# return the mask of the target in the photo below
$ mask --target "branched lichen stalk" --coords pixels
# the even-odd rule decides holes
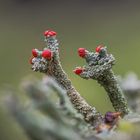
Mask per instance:
[[[98,46],[95,53],[87,51],[85,48],[79,48],[78,51],[80,57],[85,58],[86,61],[88,65],[87,65],[83,67],[77,67],[74,71],[76,74],[85,79],[92,79],[97,80],[98,83],[104,87],[104,88],[107,92],[111,102],[115,110],[121,112],[123,116],[124,115],[129,113],[129,108],[128,110],[127,102],[119,85],[117,81],[117,79],[112,70],[112,65],[114,65],[115,59],[112,54],[108,54],[106,48],[107,47],[99,46]]]
[[[82,114],[83,114],[85,120],[94,126],[102,122],[102,118],[101,114],[97,111],[95,107],[90,106],[85,100],[85,99],[81,97],[81,96],[76,90],[73,86],[70,80],[67,75],[64,71],[61,65],[59,57],[59,46],[58,42],[56,38],[56,32],[52,31],[47,31],[44,33],[45,37],[45,41],[47,45],[47,47],[42,51],[36,50],[38,49],[34,49],[33,48],[32,53],[34,57],[31,59],[32,69],[35,71],[39,71],[44,73],[54,78],[63,89],[66,90],[67,94],[75,108]]]

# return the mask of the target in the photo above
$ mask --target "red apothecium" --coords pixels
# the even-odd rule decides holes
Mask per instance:
[[[79,67],[80,68],[76,68],[75,70],[72,71],[76,74],[79,75],[83,72],[83,68]]]
[[[49,37],[55,36],[57,33],[54,31],[48,30],[44,32],[44,36]]]
[[[38,53],[36,49],[32,49],[32,55],[35,57],[39,56],[38,55]]]
[[[98,45],[96,48],[96,52],[99,53],[104,46],[102,45]]]
[[[48,50],[44,50],[42,53],[42,57],[46,59],[51,59],[53,55],[54,54],[50,51],[52,50],[46,49]]]
[[[84,48],[79,48],[78,51],[79,56],[84,58],[86,54],[86,49]]]

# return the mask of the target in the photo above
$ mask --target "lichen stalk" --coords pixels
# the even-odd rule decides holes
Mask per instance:
[[[45,56],[44,54],[42,57],[43,52],[39,51],[38,52],[39,55],[38,56],[33,58],[32,61],[32,69],[35,71],[39,71],[44,73],[54,78],[57,82],[66,92],[71,101],[75,108],[76,109],[82,114],[83,114],[85,121],[89,123],[93,126],[95,127],[100,123],[102,122],[102,118],[101,114],[97,111],[95,107],[90,106],[80,94],[76,90],[72,84],[70,80],[65,72],[62,67],[61,64],[59,57],[59,44],[56,38],[56,34],[55,36],[49,36],[49,37],[45,35],[45,41],[47,46],[48,47],[44,48],[44,51],[48,50],[48,51]],[[51,51],[53,55],[52,55],[51,59],[49,53],[47,53]],[[49,56],[49,60],[48,57],[48,55]],[[47,58],[44,58],[45,57]]]
[[[114,65],[115,59],[112,54],[108,54],[107,51],[106,47],[100,46],[98,46],[95,53],[87,51],[85,48],[79,48],[78,51],[80,57],[85,58],[87,65],[83,67],[77,67],[74,71],[76,74],[85,79],[92,79],[97,80],[98,83],[103,86],[107,93],[113,106],[115,110],[121,112],[123,116],[129,113],[130,111],[127,105],[127,102],[123,94],[122,90],[119,85],[117,79],[112,70],[112,66]]]
[[[130,110],[129,110],[127,106],[127,102],[122,91],[122,90],[119,85],[117,81],[117,79],[112,70],[108,70],[106,73],[106,76],[104,77],[102,77],[98,79],[98,83],[102,85],[106,91],[114,108],[116,110],[114,111],[122,112],[123,116],[125,114],[128,114]]]

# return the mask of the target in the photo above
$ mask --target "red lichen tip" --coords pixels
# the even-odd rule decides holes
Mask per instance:
[[[35,57],[39,56],[38,55],[38,53],[36,49],[32,49],[32,55]]]
[[[96,52],[99,53],[104,46],[102,45],[98,45],[96,48]]]
[[[79,75],[83,72],[83,68],[79,67],[74,70],[72,71],[76,74]]]
[[[47,37],[51,37],[56,35],[57,33],[54,31],[48,30],[44,32],[44,36]]]
[[[79,48],[78,51],[79,56],[83,58],[85,57],[86,53],[86,49],[84,48]]]
[[[48,50],[44,50],[42,53],[42,57],[49,60],[52,58],[53,54],[51,50],[47,49]]]

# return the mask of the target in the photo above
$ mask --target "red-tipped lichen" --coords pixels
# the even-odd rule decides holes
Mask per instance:
[[[47,49],[48,50],[44,50],[42,53],[42,57],[49,60],[52,58],[53,54],[51,50]]]
[[[84,48],[79,48],[78,51],[79,56],[83,58],[85,57],[86,53],[86,49]]]
[[[72,71],[76,74],[79,75],[83,72],[83,68],[79,67],[74,70]]]
[[[47,37],[51,37],[56,35],[57,33],[54,31],[48,30],[44,32],[44,36]]]

